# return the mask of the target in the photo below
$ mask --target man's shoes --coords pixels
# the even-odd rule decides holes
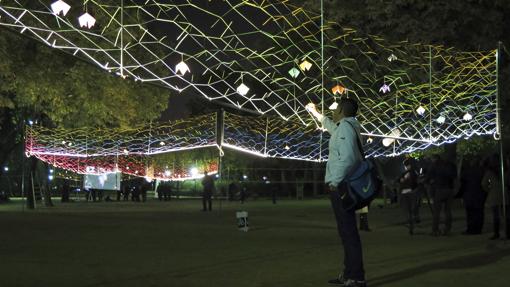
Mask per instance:
[[[343,276],[343,274],[339,274],[339,276],[337,278],[329,280],[328,283],[335,285],[342,286],[344,286],[346,281],[346,280]]]
[[[337,278],[329,280],[328,283],[333,285],[349,287],[365,287],[367,286],[365,281],[354,280],[350,279],[345,279],[343,276],[343,274],[340,274]]]
[[[365,281],[361,281],[355,280],[347,279],[344,284],[343,286],[348,287],[365,287],[367,286]]]
[[[436,237],[440,235],[440,232],[438,231],[434,231],[429,235]]]

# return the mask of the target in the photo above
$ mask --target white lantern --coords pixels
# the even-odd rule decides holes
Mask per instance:
[[[237,91],[240,95],[244,96],[248,93],[249,89],[243,82],[242,84],[237,87]]]
[[[96,21],[94,17],[92,17],[89,13],[85,13],[78,18],[80,26],[81,27],[85,27],[89,28],[89,29],[93,27]]]
[[[63,16],[67,16],[66,15],[71,8],[72,7],[63,1],[59,0],[51,4],[51,8],[54,14],[57,15],[61,13],[62,13]]]
[[[183,76],[184,76],[186,72],[190,72],[190,70],[187,64],[182,61],[178,64],[177,64],[175,68],[176,72],[178,72]]]
[[[419,106],[416,111],[420,116],[424,114],[425,113],[425,109],[421,106]]]

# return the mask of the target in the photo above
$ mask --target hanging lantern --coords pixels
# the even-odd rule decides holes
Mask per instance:
[[[72,7],[63,1],[59,0],[51,4],[51,7],[53,14],[58,15],[59,15],[61,12],[63,16],[67,16],[66,15],[71,8]]]
[[[302,71],[309,71],[311,69],[312,65],[311,63],[306,60],[304,60],[299,66]]]
[[[290,74],[292,78],[297,78],[300,73],[300,71],[296,68],[295,67],[293,68],[290,70],[289,69],[289,74]]]
[[[381,86],[379,90],[381,92],[384,94],[391,91],[390,88],[390,86],[386,84],[385,84]]]
[[[346,88],[340,85],[337,85],[333,87],[332,90],[333,95],[337,94],[341,95],[345,93],[346,92]]]
[[[243,82],[242,84],[237,87],[237,91],[240,95],[244,96],[248,93],[249,89]]]
[[[190,70],[187,64],[182,61],[178,64],[177,64],[175,68],[176,72],[180,73],[182,77],[183,76],[184,76],[186,72],[190,72]]]
[[[416,111],[421,117],[425,112],[425,109],[421,106],[419,106]]]
[[[93,27],[96,21],[94,17],[93,17],[88,13],[86,12],[78,18],[80,26],[80,27],[84,28],[83,27],[89,28],[89,29]]]

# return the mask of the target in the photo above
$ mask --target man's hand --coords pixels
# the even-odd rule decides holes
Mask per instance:
[[[310,103],[305,106],[305,109],[309,112],[320,121],[322,120],[323,116],[323,115],[318,112],[315,105],[316,104]]]
[[[328,190],[329,192],[333,192],[337,191],[337,187],[333,185],[328,185]]]

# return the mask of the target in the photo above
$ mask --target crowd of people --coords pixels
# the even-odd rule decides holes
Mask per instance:
[[[399,198],[406,215],[406,223],[409,227],[409,233],[413,235],[415,224],[420,223],[420,208],[425,197],[432,212],[432,226],[431,235],[435,236],[444,235],[449,235],[452,229],[452,204],[456,198],[461,198],[466,214],[466,229],[462,234],[469,235],[476,235],[482,233],[485,220],[485,209],[489,210],[492,214],[493,235],[489,238],[493,240],[500,238],[501,218],[503,203],[502,185],[500,173],[499,155],[494,154],[482,160],[477,157],[471,157],[463,160],[462,167],[459,171],[455,164],[434,154],[429,162],[421,163],[409,158],[404,161],[404,171],[397,181]],[[506,202],[505,207],[508,211],[510,200],[508,188],[506,188]],[[507,225],[505,237],[510,238],[510,226]],[[440,229],[440,222],[443,215],[444,226]],[[506,216],[510,218],[509,212]]]

